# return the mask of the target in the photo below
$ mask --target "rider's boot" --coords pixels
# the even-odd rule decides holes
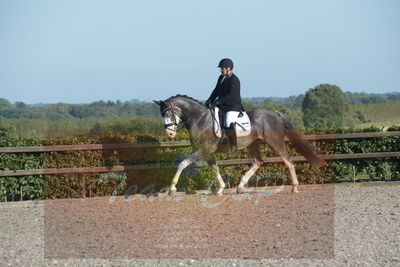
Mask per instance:
[[[229,151],[230,153],[234,153],[238,151],[237,145],[237,141],[236,132],[233,125],[231,123],[231,125],[229,128],[225,129],[225,131],[227,138]]]

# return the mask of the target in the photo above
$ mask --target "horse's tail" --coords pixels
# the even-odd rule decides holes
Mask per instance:
[[[315,148],[308,142],[302,139],[302,138],[293,127],[289,121],[285,118],[284,117],[285,134],[289,139],[295,147],[306,159],[311,165],[313,167],[319,167],[327,163],[326,162],[323,158],[322,158],[316,154]]]

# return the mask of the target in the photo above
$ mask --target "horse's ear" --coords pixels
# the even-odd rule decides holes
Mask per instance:
[[[157,105],[161,105],[163,101],[162,100],[158,101],[153,100],[153,102],[157,104]]]

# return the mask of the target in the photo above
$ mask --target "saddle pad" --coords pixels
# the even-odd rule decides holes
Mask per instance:
[[[248,115],[245,111],[237,112],[239,111],[229,111],[226,117],[227,125],[232,125],[233,123],[236,134],[237,137],[241,137],[248,136],[251,132],[251,124],[250,119]]]
[[[215,135],[219,138],[223,137],[222,136],[222,132],[220,124],[219,113],[219,108],[217,107],[215,107],[213,116],[214,116],[213,120],[214,124],[213,126]]]
[[[250,119],[247,113],[243,111],[241,112],[231,111],[227,113],[227,121],[229,124],[233,123],[235,128],[236,134],[237,137],[241,137],[248,136],[251,132],[251,124]],[[222,131],[219,116],[219,108],[215,106],[214,111],[214,120],[213,126],[215,135],[219,138],[223,137],[222,136]]]

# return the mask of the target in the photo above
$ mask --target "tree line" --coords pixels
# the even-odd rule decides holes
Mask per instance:
[[[93,117],[102,118],[109,117],[146,116],[159,116],[159,108],[151,102],[144,102],[136,100],[121,102],[123,101],[98,101],[87,104],[68,104],[64,103],[50,104],[43,104],[29,105],[22,102],[17,102],[13,103],[4,98],[0,98],[0,117],[7,118],[47,119],[51,119],[55,120],[73,118],[80,118],[78,119]],[[302,94],[283,98],[275,97],[267,97],[245,98],[242,100],[250,107],[256,106],[261,107],[270,105],[281,106],[288,109],[298,109],[302,107],[305,95]],[[373,94],[365,93],[358,93],[346,92],[345,94],[348,98],[350,104],[362,104],[385,103],[396,102],[400,101],[400,93]]]
[[[123,102],[119,101],[98,101],[88,104],[67,104],[63,103],[51,104],[29,105],[19,102],[12,103],[5,99],[0,99],[0,137],[10,136],[29,137],[36,137],[43,136],[50,131],[55,130],[150,130],[162,128],[162,123],[160,119],[159,107],[155,103],[135,100]],[[293,96],[285,98],[246,98],[242,100],[245,110],[257,107],[266,108],[282,112],[289,120],[295,129],[334,129],[344,127],[353,127],[370,122],[372,117],[374,123],[378,121],[394,122],[389,125],[400,123],[400,117],[396,109],[392,115],[394,109],[400,106],[400,93],[377,94],[357,93],[344,93],[338,86],[329,84],[321,84],[309,89],[304,95]]]
[[[379,94],[372,93],[358,92],[344,92],[347,96],[349,100],[350,104],[354,105],[359,104],[376,104],[383,103],[400,102],[400,93],[396,92]],[[246,98],[245,100],[250,102],[256,105],[261,105],[273,103],[282,105],[287,108],[294,109],[301,108],[305,95],[301,94],[299,95],[295,95],[287,97],[262,97]]]
[[[159,109],[154,103],[135,101],[126,102],[116,101],[98,101],[88,104],[67,104],[63,103],[36,105],[28,105],[22,102],[18,102],[12,103],[4,98],[0,98],[0,117],[7,118],[17,118],[40,119],[52,119],[56,120],[60,119],[79,118],[79,119],[93,117],[99,118],[110,117],[139,116],[159,116]]]

